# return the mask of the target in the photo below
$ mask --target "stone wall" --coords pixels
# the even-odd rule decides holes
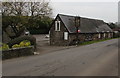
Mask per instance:
[[[60,45],[64,46],[68,45],[69,41],[70,40],[64,40],[64,32],[68,32],[64,25],[62,21],[60,23],[60,31],[55,31],[55,23],[53,23],[52,28],[50,30],[50,45],[53,45],[62,46]],[[58,20],[60,21],[60,18],[55,19]]]
[[[101,40],[102,39],[112,38],[113,36],[112,33],[91,33],[91,34],[89,33],[87,34],[87,33],[80,34],[78,36],[79,41],[81,43],[86,41],[92,41],[92,40]],[[54,35],[54,38],[55,38],[55,42],[53,38],[53,43],[51,39],[51,43],[52,45],[59,45],[59,46],[74,45],[76,43],[75,40],[76,40],[76,34],[71,34],[69,33],[68,40],[65,40],[63,39],[63,33],[56,34],[60,37],[59,39],[58,38],[56,38],[56,35]],[[100,34],[100,38],[99,38],[99,34]],[[56,32],[57,33],[57,32]],[[105,35],[105,36],[104,36]],[[51,37],[50,37],[51,38]],[[54,44],[53,44],[54,43]]]
[[[3,60],[6,59],[18,57],[23,56],[33,55],[34,54],[34,50],[33,46],[30,46],[30,47],[16,48],[8,50],[2,51],[2,58]]]
[[[99,40],[103,39],[112,38],[113,36],[113,34],[112,33],[100,33],[100,39],[99,37],[99,33],[90,33],[92,34],[89,33],[87,34],[80,34],[79,33],[78,38],[81,43],[86,41]],[[69,44],[68,45],[74,44],[74,40],[76,40],[76,34],[69,34]],[[105,36],[103,35],[105,34]]]

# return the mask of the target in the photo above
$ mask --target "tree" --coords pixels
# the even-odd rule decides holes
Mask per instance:
[[[49,6],[49,2],[32,2],[31,5],[31,15],[34,16],[39,16],[43,15],[44,16],[48,16],[52,14],[52,10]]]
[[[108,26],[112,29],[117,28],[117,25],[113,23],[109,23]]]
[[[8,26],[11,26],[16,34],[17,37],[18,35],[18,34],[21,29],[21,28],[25,27],[29,29],[32,28],[41,28],[41,30],[46,28],[47,32],[49,27],[48,25],[50,25],[50,21],[51,22],[49,17],[52,13],[52,10],[50,6],[49,7],[49,2],[45,2],[44,0],[40,2],[16,2],[17,1],[13,2],[3,2],[2,5],[2,13],[3,23],[2,27],[4,31]],[[46,20],[43,19],[45,18]]]
[[[27,3],[25,2],[3,2],[2,5],[3,9],[2,7],[2,14],[5,16],[22,16],[24,11],[24,5]]]
[[[22,19],[18,16],[2,16],[2,31],[6,32],[6,34],[7,34],[9,38],[13,39],[21,35],[24,30],[24,27],[19,28],[21,23],[23,23],[21,21]],[[11,27],[15,34],[16,35],[11,35],[8,31],[7,33],[7,29],[6,31],[7,27]]]
[[[50,6],[49,7],[49,2],[45,2],[44,0],[40,2],[3,2],[2,5],[2,14],[6,16],[12,16],[10,15],[15,16],[44,16],[42,15],[46,16],[50,16],[52,14],[52,10]]]

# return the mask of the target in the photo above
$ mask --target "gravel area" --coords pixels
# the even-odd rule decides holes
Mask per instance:
[[[45,38],[47,37],[45,36],[49,34],[44,34],[42,35],[32,35],[36,38],[37,44],[37,54],[43,54],[57,51],[67,49],[69,49],[77,46],[50,46],[49,42],[49,38]]]

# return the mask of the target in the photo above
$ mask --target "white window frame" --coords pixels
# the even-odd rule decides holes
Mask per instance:
[[[64,32],[64,40],[68,40],[68,32]]]
[[[104,33],[104,39],[106,37],[106,33]]]
[[[55,21],[55,31],[60,31],[60,21]]]
[[[55,21],[55,31],[57,31],[57,21]]]
[[[98,38],[101,38],[101,34],[99,32]]]

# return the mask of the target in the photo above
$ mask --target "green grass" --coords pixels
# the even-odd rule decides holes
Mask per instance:
[[[86,45],[96,43],[109,40],[115,39],[119,39],[117,38],[112,38],[110,39],[105,39],[101,40],[89,41],[81,43],[79,44],[82,45]],[[120,37],[119,36],[119,38],[120,38]]]

